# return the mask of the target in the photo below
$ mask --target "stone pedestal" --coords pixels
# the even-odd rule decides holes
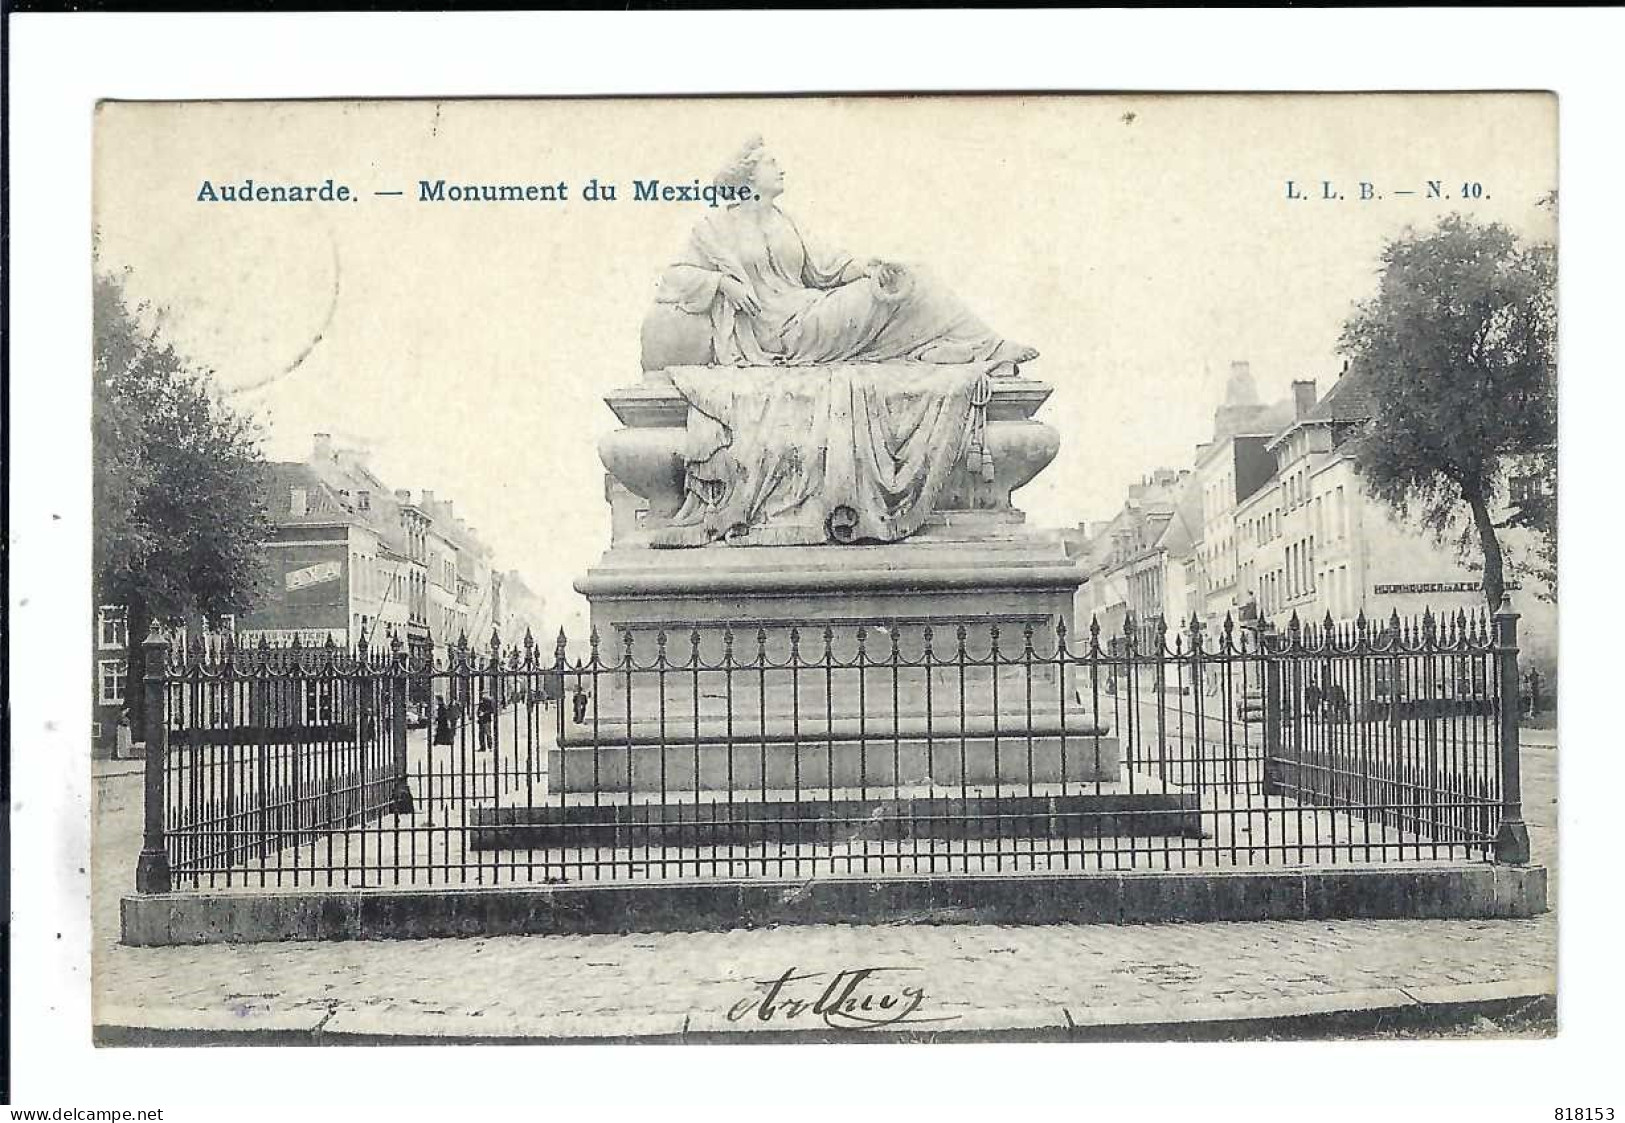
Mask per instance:
[[[1080,573],[1065,557],[1058,537],[983,521],[981,525],[938,525],[904,543],[880,546],[759,548],[720,546],[691,550],[612,549],[576,586],[590,601],[601,665],[634,672],[601,671],[580,679],[593,696],[582,724],[569,723],[551,778],[565,790],[641,790],[734,784],[790,788],[799,784],[839,786],[1082,781],[1118,776],[1117,742],[1083,707],[1073,669],[1054,657],[1060,625],[1073,635],[1072,605]]]

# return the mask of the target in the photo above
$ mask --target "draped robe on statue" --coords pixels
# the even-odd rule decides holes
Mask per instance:
[[[974,412],[985,399],[984,364],[965,366],[847,363],[819,369],[672,368],[673,385],[689,404],[685,446],[687,501],[668,526],[652,532],[652,544],[665,547],[694,546],[721,540],[760,545],[803,545],[827,542],[898,541],[919,530],[972,438]]]
[[[690,406],[685,444],[686,502],[668,526],[653,531],[655,546],[693,546],[720,540],[769,545],[901,540],[919,529],[972,438],[987,374],[1003,342],[948,290],[906,270],[888,291],[849,256],[811,251],[791,220],[775,207],[752,212],[736,207],[711,214],[696,227],[683,258],[663,273],[656,300],[708,319],[716,367],[672,368],[673,383]],[[760,312],[740,312],[721,290],[728,277],[753,294]]]

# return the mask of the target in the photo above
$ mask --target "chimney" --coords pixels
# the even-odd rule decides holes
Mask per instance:
[[[1259,404],[1256,386],[1250,371],[1250,362],[1244,361],[1232,361],[1225,391],[1224,404],[1230,406],[1250,406]]]
[[[1316,402],[1316,382],[1312,380],[1295,380],[1292,384],[1292,391],[1295,419],[1301,420],[1311,411]]]
[[[396,500],[403,505],[410,505],[410,491],[407,489],[395,489],[393,494]]]
[[[332,438],[330,433],[318,432],[313,435],[313,443],[312,460],[318,462],[324,462],[332,459]]]
[[[436,502],[435,497],[435,493],[429,489],[422,489],[420,505],[427,511],[431,510],[434,506]]]

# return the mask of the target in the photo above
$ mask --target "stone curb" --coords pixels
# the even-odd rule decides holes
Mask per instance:
[[[327,1010],[253,1011],[109,1008],[99,1012],[93,1034],[97,1045],[401,1044],[577,1044],[832,1043],[952,1041],[1216,1040],[1268,1036],[1311,1037],[1406,1025],[1437,1024],[1519,1010],[1533,1003],[1555,1006],[1556,978],[1549,976],[1471,984],[1370,989],[1277,999],[1077,1008],[1062,1006],[976,1012],[957,1025],[901,1026],[860,1032],[822,1027],[761,1029],[709,1015],[697,1026],[692,1015],[638,1014],[627,1017],[505,1016],[495,1018],[410,1011]]]
[[[1264,920],[1529,917],[1547,909],[1547,872],[1544,867],[1463,864],[1285,870],[919,876],[876,879],[828,878],[799,881],[716,881],[446,888],[235,892],[195,891],[124,897],[121,903],[121,941],[130,946],[163,946],[295,940],[353,940],[537,934],[702,931],[800,924],[982,923],[1005,924],[1187,922]]]

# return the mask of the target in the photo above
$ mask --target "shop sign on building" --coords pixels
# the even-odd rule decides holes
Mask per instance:
[[[337,561],[326,561],[285,573],[285,586],[288,591],[293,591],[329,581],[338,580],[341,575],[341,564]]]

